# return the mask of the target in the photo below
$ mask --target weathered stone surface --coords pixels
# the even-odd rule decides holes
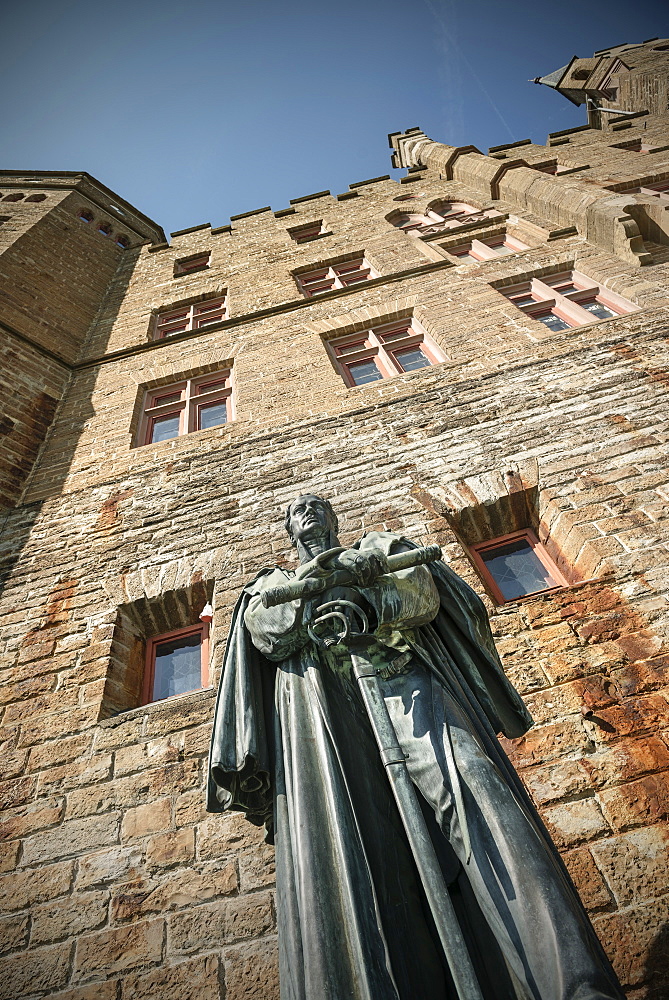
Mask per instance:
[[[226,948],[224,954],[226,1000],[255,1000],[259,997],[269,1000],[279,1000],[278,974],[278,958],[275,940],[266,937],[263,941]]]
[[[565,802],[559,805],[548,808],[543,811],[543,817],[556,844],[560,847],[568,847],[610,833],[610,829],[602,814],[599,804],[592,798],[569,802]]]
[[[27,944],[29,935],[29,916],[25,914],[0,918],[0,954],[17,951]]]
[[[146,858],[148,867],[173,866],[177,864],[187,862],[193,859],[195,851],[195,833],[192,827],[151,837],[147,845]]]
[[[636,826],[656,823],[669,815],[669,771],[656,775],[651,775],[615,788],[602,790],[599,795],[603,810],[615,830],[623,830]]]
[[[273,884],[275,880],[275,860],[274,847],[264,844],[254,849],[241,852],[239,856],[240,891],[247,892],[251,890],[268,886]]]
[[[595,844],[591,848],[597,866],[603,874],[619,905],[655,898],[669,892],[669,831],[663,825],[633,831]]]
[[[193,906],[234,892],[239,888],[235,863],[229,861],[208,866],[202,871],[186,868],[180,868],[165,874],[161,879],[138,879],[120,886],[115,892],[112,901],[111,912],[114,922],[122,922],[158,912],[165,912],[188,906]]]
[[[82,890],[99,886],[120,882],[136,875],[143,866],[144,856],[143,850],[138,846],[130,846],[126,847],[114,846],[104,850],[82,856],[78,864],[78,871],[76,883],[78,889]]]
[[[196,826],[197,857],[201,860],[212,860],[224,856],[232,850],[240,850],[259,847],[263,841],[263,831],[246,821],[242,814],[233,812],[225,814],[214,814]]]
[[[53,994],[50,1000],[116,1000],[117,996],[118,980],[112,980],[104,979],[92,983],[88,985],[77,987]]]
[[[665,897],[642,905],[624,909],[618,913],[603,915],[594,919],[595,929],[621,980],[623,987],[637,986],[650,980],[661,996],[669,984],[669,968],[666,961],[666,924],[669,919],[669,900]]]
[[[0,1000],[19,1000],[24,997],[50,993],[63,987],[68,979],[69,961],[71,945],[67,943],[33,950],[0,958]]]
[[[67,893],[72,882],[74,870],[74,861],[67,861],[29,870],[23,870],[5,875],[0,879],[0,911],[6,912],[25,909],[38,903],[50,900]]]
[[[25,864],[38,863],[85,852],[93,848],[116,842],[118,838],[120,816],[117,812],[94,817],[67,821],[56,828],[26,839],[24,843],[23,860]]]
[[[213,904],[209,904],[171,916],[168,923],[168,950],[172,953],[191,953],[220,947],[221,943],[259,936],[274,928],[270,893],[263,892],[251,894]]]
[[[563,859],[586,909],[590,912],[603,909],[611,909],[614,902],[613,896],[607,885],[590,852],[586,847],[565,852]]]
[[[75,981],[98,975],[112,976],[125,971],[154,965],[162,959],[164,923],[161,919],[149,921],[106,930],[83,936],[77,940],[73,974]]]
[[[150,834],[165,830],[171,825],[172,799],[166,798],[129,809],[124,815],[121,826],[121,841],[144,837]]]
[[[67,938],[77,937],[86,931],[102,926],[106,922],[109,894],[104,892],[87,892],[74,894],[51,903],[33,908],[31,912],[32,921],[31,928],[31,946],[54,942]]]
[[[122,979],[121,1000],[199,1000],[220,1000],[222,973],[220,969],[220,958],[216,955],[209,955],[205,957],[184,961],[174,965],[167,965],[143,975],[132,974]]]

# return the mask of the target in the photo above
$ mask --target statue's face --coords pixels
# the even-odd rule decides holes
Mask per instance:
[[[327,536],[334,527],[330,513],[324,501],[319,497],[312,495],[306,495],[297,498],[290,506],[289,527],[289,532],[295,544],[308,541]]]

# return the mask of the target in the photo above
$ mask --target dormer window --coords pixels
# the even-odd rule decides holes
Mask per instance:
[[[161,339],[181,333],[199,329],[221,322],[227,317],[226,296],[204,300],[177,308],[158,313],[154,321],[154,332],[153,339]]]
[[[600,285],[577,270],[533,278],[523,283],[502,289],[503,294],[515,305],[529,316],[556,332],[589,323],[637,311],[638,307],[614,292]]]
[[[323,224],[323,220],[319,220],[288,229],[288,233],[292,240],[298,243],[305,243],[316,239],[320,236],[325,234],[325,229]]]
[[[174,269],[174,277],[193,273],[209,268],[211,254],[207,252],[190,256],[176,261]]]
[[[310,297],[336,289],[342,289],[378,276],[363,256],[324,266],[315,270],[301,272],[295,275],[298,286],[306,297]]]

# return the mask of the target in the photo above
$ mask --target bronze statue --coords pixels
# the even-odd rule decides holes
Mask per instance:
[[[484,606],[475,593],[441,561],[395,570],[388,564],[416,546],[390,532],[370,532],[348,551],[339,546],[336,517],[328,501],[311,495],[299,497],[287,508],[286,527],[301,560],[296,574],[267,569],[243,590],[233,618],[212,736],[208,810],[241,809],[254,824],[265,824],[276,844],[281,1000],[454,1000],[479,994],[486,1000],[625,1000],[558,854],[495,735],[521,736],[533,723],[521,700],[506,679],[495,650]],[[472,994],[453,977],[385,770],[353,668],[355,642],[364,646],[363,661],[371,667],[416,795],[420,821],[429,836],[477,981]],[[321,592],[267,607],[295,592],[295,587]]]

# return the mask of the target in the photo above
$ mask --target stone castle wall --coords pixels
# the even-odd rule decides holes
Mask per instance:
[[[669,268],[656,248],[621,257],[604,231],[591,240],[563,218],[577,215],[582,186],[552,177],[548,203],[484,196],[479,159],[468,180],[464,155],[458,178],[444,179],[432,166],[409,173],[407,184],[384,179],[296,202],[290,213],[261,210],[217,229],[198,228],[162,243],[121,250],[96,313],[52,396],[63,398],[18,506],[8,512],[2,541],[5,564],[0,641],[3,755],[0,997],[115,1000],[278,997],[272,850],[240,815],[207,816],[202,809],[212,711],[232,606],[242,585],[266,564],[293,564],[281,519],[286,502],[305,490],[327,494],[342,515],[343,544],[374,528],[398,531],[421,543],[439,542],[452,566],[485,598],[508,675],[524,696],[537,724],[523,739],[505,743],[559,847],[631,1000],[659,1000],[669,988],[665,959],[668,892],[669,731],[667,705],[669,430],[667,335]],[[211,688],[110,715],[109,690],[123,688],[136,651],[122,626],[122,609],[187,607],[196,615],[206,596],[214,605]],[[564,590],[495,607],[465,552],[472,523],[484,538],[515,530],[521,506],[573,584]],[[327,357],[323,338],[413,315],[445,354],[444,363],[355,389],[347,388]],[[143,391],[232,363],[237,418],[225,426],[135,448]],[[639,311],[556,334],[520,312],[498,290],[507,284],[573,266],[634,303]],[[461,200],[498,213],[476,233],[505,228],[530,248],[495,261],[462,263],[390,226],[385,217],[395,210],[421,210],[438,197]],[[611,135],[579,130],[566,143],[594,188],[637,176],[669,176],[669,154],[606,153]],[[296,268],[363,251],[380,278],[305,301],[291,274]],[[155,311],[225,291],[230,318],[213,328],[157,342],[149,340]],[[286,229],[320,218],[331,235],[297,246]],[[212,251],[209,270],[174,278],[175,261],[201,251]],[[516,185],[555,149],[533,145],[521,153],[528,165],[504,175]]]

